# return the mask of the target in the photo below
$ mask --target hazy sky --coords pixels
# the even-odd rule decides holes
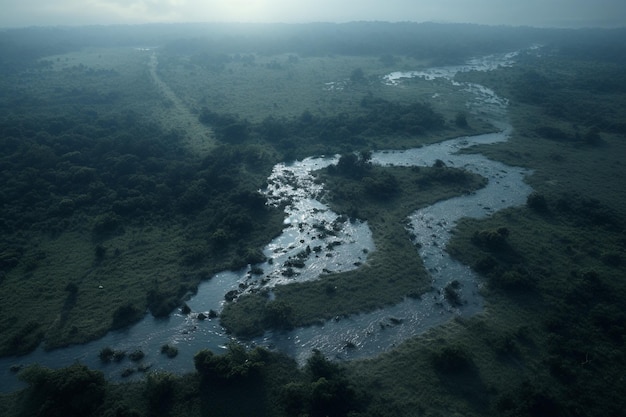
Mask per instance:
[[[320,22],[343,22],[356,20],[462,22],[493,24],[570,27],[589,26],[626,26],[626,0],[0,0],[0,27],[17,27],[37,25],[77,25],[164,22]]]

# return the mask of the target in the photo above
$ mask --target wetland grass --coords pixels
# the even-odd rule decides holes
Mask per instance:
[[[617,398],[613,383],[624,365],[623,344],[624,327],[611,320],[618,316],[604,309],[611,305],[623,309],[626,292],[620,266],[624,251],[624,189],[617,184],[625,174],[622,159],[625,143],[621,135],[610,132],[602,132],[603,144],[599,146],[573,140],[565,143],[544,138],[533,132],[531,121],[541,120],[545,125],[567,126],[575,137],[572,125],[546,113],[542,107],[513,100],[509,109],[515,131],[509,142],[470,149],[509,164],[531,167],[535,172],[528,180],[544,203],[539,209],[532,199],[526,207],[506,209],[482,220],[466,219],[459,222],[447,247],[448,252],[465,264],[470,265],[484,277],[485,311],[470,319],[456,320],[404,343],[395,350],[370,360],[352,362],[348,366],[351,379],[361,388],[373,393],[372,404],[381,404],[381,415],[410,414],[417,409],[428,415],[454,414],[487,415],[535,415],[540,410],[553,414],[574,415],[583,409],[601,414],[619,413],[624,401]],[[471,355],[476,377],[485,390],[469,396],[455,388],[445,376],[438,372],[430,358],[439,357],[446,346],[459,346]],[[500,69],[487,75],[473,73],[481,82],[503,91],[515,80],[511,75],[520,69]],[[507,251],[483,245],[475,239],[477,233],[503,228],[508,230]],[[605,94],[596,101],[604,108],[624,105],[623,97]],[[569,90],[570,103],[585,101],[580,92]],[[487,398],[488,404],[471,401],[474,395]],[[600,363],[593,363],[591,358],[602,358]],[[608,396],[614,400],[597,402]],[[576,74],[575,65],[567,70]],[[396,407],[389,414],[389,403]],[[509,89],[505,96],[516,92]]]
[[[221,322],[230,331],[239,336],[259,336],[264,328],[309,325],[325,320],[371,310],[399,302],[405,297],[418,297],[430,288],[428,275],[406,228],[407,216],[414,211],[437,201],[476,190],[484,184],[484,178],[456,169],[441,167],[408,168],[368,166],[366,172],[356,177],[330,174],[328,168],[318,175],[325,181],[330,207],[339,214],[351,213],[360,219],[367,221],[372,232],[376,250],[368,255],[367,261],[356,270],[340,273],[323,274],[318,280],[278,286],[273,289],[275,300],[270,301],[260,294],[242,297],[235,303],[227,304],[221,316]],[[279,302],[286,306],[289,315],[282,321],[264,320],[268,307]],[[383,195],[371,187],[378,182],[392,182],[397,185]]]

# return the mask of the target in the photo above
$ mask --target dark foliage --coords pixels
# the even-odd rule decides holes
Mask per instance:
[[[28,397],[25,408],[33,415],[45,417],[73,417],[82,417],[91,415],[104,403],[106,383],[102,372],[91,370],[83,365],[78,364],[59,370],[51,370],[34,365],[21,371],[20,376],[29,386],[26,393]]]
[[[113,314],[113,320],[111,326],[114,329],[122,328],[127,326],[136,322],[143,316],[143,312],[133,305],[131,304],[127,304],[122,306],[115,310]]]
[[[451,346],[446,346],[432,355],[432,363],[437,370],[443,373],[450,374],[466,372],[470,371],[474,365],[471,355],[464,346],[456,345]]]
[[[600,201],[595,199],[573,194],[565,194],[558,198],[555,204],[559,214],[567,217],[582,225],[590,225],[604,227],[616,230],[622,230],[624,223],[622,218],[612,209]]]
[[[370,171],[371,166],[370,161],[371,155],[365,151],[360,154],[350,153],[342,155],[339,159],[336,165],[329,168],[329,173],[332,174],[336,173],[343,176],[356,179],[359,179],[366,175],[367,172]]]
[[[161,347],[161,353],[165,355],[169,358],[173,358],[177,356],[178,354],[178,348],[174,346],[169,344],[166,344]]]
[[[216,355],[209,350],[200,350],[194,357],[194,364],[196,369],[206,383],[217,383],[234,382],[259,375],[260,370],[264,364],[263,360],[267,356],[267,352],[261,348],[257,348],[251,351],[246,351],[245,347],[234,342],[228,345],[228,352],[222,355]]]
[[[499,251],[505,250],[509,247],[508,244],[507,239],[509,235],[509,230],[505,227],[501,227],[495,230],[482,230],[475,233],[472,238],[472,242],[478,245],[484,246],[492,250]]]
[[[269,116],[259,123],[252,123],[235,115],[221,115],[207,108],[202,109],[199,116],[200,121],[212,127],[215,131],[218,139],[224,143],[242,143],[260,138],[270,143],[286,155],[297,149],[301,152],[309,150],[311,143],[334,147],[338,151],[346,144],[365,148],[368,138],[386,135],[416,136],[441,129],[446,125],[443,116],[432,109],[428,104],[422,103],[400,104],[369,95],[363,98],[361,105],[365,111],[365,115],[355,116],[340,114],[322,118],[313,116],[305,111],[301,117],[289,120]]]
[[[174,398],[177,380],[177,377],[166,372],[155,372],[149,374],[146,380],[144,394],[148,404],[148,415],[155,416],[168,416],[174,402]]]
[[[526,205],[530,208],[538,212],[542,213],[548,211],[548,205],[545,196],[539,193],[533,192],[527,198]]]
[[[459,295],[460,283],[456,280],[444,286],[444,296],[447,301],[453,306],[459,306],[463,304],[460,294]]]
[[[281,301],[271,301],[266,305],[264,320],[266,326],[270,328],[283,329],[292,329],[295,323],[294,316],[294,309],[289,305]]]
[[[370,137],[385,135],[418,135],[443,127],[443,118],[424,104],[401,105],[369,96],[363,100],[362,114],[320,117],[306,111],[295,121],[269,117],[258,125],[234,115],[203,112],[199,116],[214,127],[220,141],[226,143],[201,162],[188,157],[179,145],[180,135],[139,120],[121,105],[124,92],[87,89],[62,92],[48,102],[23,94],[5,94],[0,100],[0,184],[0,230],[4,236],[41,231],[55,235],[87,219],[86,230],[93,231],[95,259],[105,262],[111,257],[105,240],[147,220],[156,222],[184,220],[189,226],[189,246],[181,255],[181,267],[195,267],[225,259],[224,265],[240,265],[261,257],[256,249],[273,229],[257,226],[269,218],[263,199],[256,193],[275,159],[263,157],[252,143],[270,144],[286,158],[308,153],[307,143],[321,144],[330,150],[340,152],[371,147]],[[396,56],[430,57],[438,64],[463,61],[467,57],[525,46],[534,39],[550,45],[547,50],[578,63],[592,62],[587,71],[570,71],[571,67],[529,65],[519,78],[511,97],[563,122],[554,127],[543,121],[530,135],[586,149],[604,144],[609,135],[626,133],[620,110],[609,107],[618,100],[601,99],[626,92],[624,30],[542,30],[538,29],[404,23],[396,25],[366,22],[349,24],[286,25],[268,31],[266,25],[248,25],[241,35],[225,36],[234,26],[217,24],[187,27],[188,38],[175,40],[180,26],[148,25],[143,27],[35,28],[0,32],[0,71],[7,76],[27,68],[34,73],[53,64],[42,57],[90,46],[159,44],[170,54],[187,54],[195,64],[216,72],[235,59],[254,66],[255,56],[247,52],[316,55],[349,53],[379,56],[385,65],[395,65]],[[624,295],[618,279],[607,273],[624,266],[622,246],[592,254],[595,269],[578,269],[577,259],[560,270],[541,273],[542,265],[525,264],[511,249],[507,229],[479,229],[473,240],[480,256],[475,268],[488,276],[490,287],[515,293],[533,288],[543,315],[542,346],[523,346],[520,338],[506,334],[493,346],[499,355],[516,356],[525,367],[524,354],[544,355],[529,366],[533,381],[476,390],[484,397],[498,395],[493,414],[508,416],[622,415],[625,408],[622,386],[624,363]],[[368,401],[354,389],[341,367],[315,352],[299,376],[293,363],[260,382],[256,377],[268,371],[268,352],[233,348],[225,355],[201,354],[196,365],[203,380],[217,382],[199,394],[196,376],[184,379],[167,374],[149,374],[144,385],[129,384],[106,404],[107,385],[101,373],[76,365],[57,371],[32,366],[21,373],[28,386],[18,397],[22,415],[59,416],[117,415],[121,416],[193,414],[199,407],[189,399],[226,394],[223,403],[231,406],[254,391],[258,416],[272,406],[284,415],[401,415],[407,411],[394,403],[367,410]],[[623,216],[604,201],[573,194],[539,195],[530,196],[526,205],[547,222],[564,222],[576,228],[596,228],[599,236],[613,237],[623,230]],[[449,392],[456,396],[464,387],[481,385],[470,350],[462,345],[448,345],[432,355],[432,364]],[[16,329],[6,336],[5,351],[22,354],[40,345],[45,328],[34,319],[14,318]],[[23,266],[26,273],[37,267],[20,244],[7,239],[0,245],[0,285],[8,272]],[[394,197],[394,176],[372,175],[366,168],[358,175],[367,196]],[[146,294],[152,311],[167,311],[179,295],[176,288]],[[269,304],[264,319],[289,327],[294,313],[289,305]],[[141,317],[143,311],[127,303],[113,312],[113,326],[122,327]],[[73,308],[82,289],[78,281],[65,287],[63,311]],[[454,181],[456,173],[441,162],[427,181]],[[116,79],[116,72],[82,67],[72,68],[73,74]],[[200,414],[220,414],[216,402],[200,400]],[[126,353],[104,349],[101,357],[120,361]],[[136,400],[131,392],[139,388],[145,397],[130,406],[122,401]],[[368,77],[356,70],[353,82],[365,83]],[[462,129],[468,120],[459,114],[453,122]],[[165,346],[162,353],[175,357],[176,347]],[[445,297],[452,300],[458,289],[450,285]],[[89,106],[110,106],[115,111],[95,111]],[[282,65],[274,62],[268,67],[280,71]],[[414,414],[426,414],[420,404]]]
[[[23,325],[20,324],[19,328],[8,340],[9,349],[17,354],[25,354],[35,349],[40,343],[43,336],[43,331],[40,324],[36,321],[30,320]]]
[[[319,351],[314,351],[312,355],[308,360],[305,369],[308,376],[308,382],[291,383],[284,386],[281,393],[281,401],[285,414],[292,415],[329,416],[335,417],[346,416],[353,412],[357,412],[365,406],[365,398],[360,397],[344,376],[341,367],[328,361]]]

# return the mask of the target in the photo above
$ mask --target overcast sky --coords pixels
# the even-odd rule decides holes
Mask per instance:
[[[55,25],[126,24],[158,22],[321,22],[341,22],[361,20],[435,22],[464,22],[495,25],[518,25],[567,27],[598,26],[607,27],[626,26],[626,0],[0,0],[0,27],[46,26]]]

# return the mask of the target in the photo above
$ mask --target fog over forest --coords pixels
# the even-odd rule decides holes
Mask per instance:
[[[294,1],[278,0],[228,1],[212,0],[208,1],[194,0],[173,1],[169,0],[136,0],[128,1],[106,0],[92,0],[86,6],[85,2],[74,0],[60,0],[53,2],[38,0],[15,1],[3,0],[0,4],[3,11],[0,21],[0,27],[70,25],[158,23],[219,22],[295,23],[360,21],[473,23],[478,24],[548,27],[623,27],[626,16],[626,4],[619,0],[529,0],[521,2],[510,0],[391,0],[383,2],[376,0],[315,0]]]

